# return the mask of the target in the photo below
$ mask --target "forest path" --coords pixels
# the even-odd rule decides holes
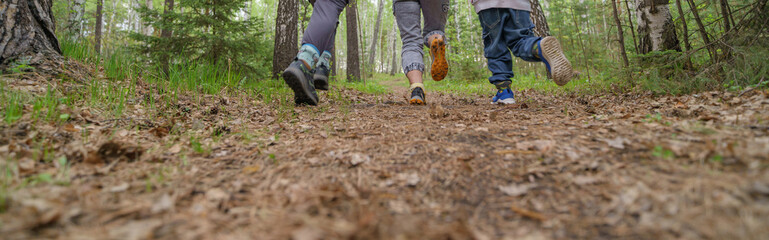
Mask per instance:
[[[218,98],[179,106],[177,125],[202,132],[233,131],[214,142],[157,134],[157,128],[134,128],[129,132],[111,128],[113,140],[97,141],[99,150],[127,153],[131,142],[145,149],[161,148],[132,161],[102,159],[103,164],[76,163],[70,169],[73,181],[66,185],[38,185],[18,190],[9,199],[9,210],[0,216],[2,232],[9,239],[40,238],[80,239],[386,239],[619,238],[683,238],[758,239],[769,234],[764,224],[769,215],[769,95],[757,90],[741,96],[731,93],[707,93],[677,97],[654,97],[645,95],[599,96],[554,96],[533,92],[518,93],[520,104],[511,106],[490,106],[488,99],[439,93],[429,95],[430,106],[407,106],[396,87],[393,93],[375,96],[341,88],[321,95],[322,103],[317,107],[276,108],[232,99]],[[211,147],[197,152],[201,145]]]

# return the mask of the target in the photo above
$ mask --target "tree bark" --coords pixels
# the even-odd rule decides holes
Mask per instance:
[[[391,66],[389,74],[392,76],[396,74],[397,72],[397,62],[398,56],[396,51],[397,45],[397,38],[396,34],[398,30],[396,21],[393,21],[393,29],[391,45],[391,58],[392,58],[391,62]]]
[[[538,0],[529,0],[531,4],[532,10],[530,17],[533,24],[535,25],[534,32],[536,35],[541,37],[550,36],[550,31],[549,26],[546,20],[546,17],[542,8]]]
[[[638,46],[636,38],[635,27],[632,18],[631,9],[630,11],[629,1],[631,0],[624,0],[626,9],[627,11],[628,22],[630,25],[630,30],[633,42],[634,50],[635,48],[635,53],[637,54],[639,53]],[[621,0],[616,0],[619,1]]]
[[[629,66],[629,63],[625,48],[623,28],[619,17],[618,11],[617,4],[615,0],[612,0],[613,13],[614,19],[618,29],[618,41],[620,48],[621,55],[623,59],[624,66],[627,67]]]
[[[716,53],[711,44],[708,34],[702,21],[699,15],[698,9],[696,4],[691,0],[687,0],[689,4],[692,13],[698,26],[699,32],[707,49],[713,63],[717,63],[717,58]]]
[[[164,73],[167,77],[169,72],[170,58],[169,53],[166,52],[163,56],[161,60],[163,74]],[[166,17],[174,11],[174,7],[175,3],[174,0],[165,0],[164,18],[165,17]],[[171,29],[167,28],[163,28],[161,31],[161,37],[164,38],[171,38],[173,33]],[[166,18],[166,22],[170,21]]]
[[[359,54],[358,37],[357,10],[357,0],[351,0],[346,9],[346,19],[347,27],[346,31],[347,35],[347,80],[350,82],[357,81],[361,81],[360,62]]]
[[[35,67],[38,71],[50,73],[59,73],[63,70],[51,67],[52,63],[56,64],[64,61],[55,32],[55,27],[53,15],[51,10],[52,4],[52,0],[3,0],[0,4],[0,21],[4,22],[0,26],[0,70],[3,70],[17,62]]]
[[[144,34],[148,36],[151,35],[152,35],[153,31],[154,31],[152,26],[148,25],[144,27]],[[145,2],[145,6],[149,9],[151,10],[154,9],[154,5],[152,0],[146,0]]]
[[[273,58],[272,76],[277,79],[281,72],[289,66],[298,51],[298,34],[297,30],[298,14],[298,7],[297,0],[280,0],[278,4],[278,8],[275,27],[275,38]]]
[[[82,38],[83,22],[84,15],[85,11],[85,0],[73,0],[71,7],[67,27],[67,31],[71,41],[75,42]]]
[[[680,0],[676,0],[677,9],[681,18],[682,22],[683,34],[682,34],[684,42],[684,46],[686,51],[690,51],[692,48],[688,36],[688,26],[686,20],[685,15],[682,9],[681,2]]]
[[[374,71],[375,71],[374,65],[374,61],[376,56],[376,49],[377,49],[376,45],[378,40],[380,36],[380,31],[382,18],[382,14],[384,2],[383,0],[379,0],[377,19],[374,27],[374,31],[373,36],[370,47],[368,59],[368,65],[370,66],[371,72],[369,72],[369,76],[372,76]]]
[[[672,50],[681,51],[679,41],[676,35],[675,27],[668,6],[670,0],[637,0],[636,10],[638,22],[638,31],[640,40],[638,48],[641,54],[646,54],[653,51],[659,51]]]
[[[95,28],[94,43],[94,47],[97,54],[101,54],[102,27],[103,29],[103,0],[97,0],[96,19]]]

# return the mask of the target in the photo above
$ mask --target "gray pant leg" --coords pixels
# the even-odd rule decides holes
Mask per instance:
[[[344,9],[347,3],[347,0],[317,0],[313,7],[313,12],[309,23],[303,35],[302,44],[308,43],[313,45],[321,52],[317,53],[320,54],[324,51],[330,51],[333,47],[336,28],[340,14]]]
[[[425,24],[422,35],[424,39],[425,45],[429,47],[428,37],[435,34],[438,34],[445,37],[445,26],[447,21],[449,6],[449,0],[419,0],[424,17]]]
[[[422,47],[424,42],[421,35],[421,9],[419,3],[415,1],[401,1],[403,0],[394,2],[393,7],[394,14],[399,28],[402,41],[402,64],[404,73],[414,70],[418,70],[424,72],[425,66],[423,59],[424,52]]]

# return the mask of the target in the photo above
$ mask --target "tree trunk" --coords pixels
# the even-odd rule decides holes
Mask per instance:
[[[698,26],[699,32],[707,49],[713,63],[717,63],[717,58],[716,53],[711,45],[711,43],[708,34],[702,21],[699,15],[698,9],[696,5],[693,1],[694,0],[687,0],[689,4],[692,13]]]
[[[357,10],[357,0],[351,0],[346,9],[346,19],[347,27],[346,31],[347,35],[347,80],[350,82],[357,81],[361,81],[360,62],[359,54],[358,37]]]
[[[613,14],[618,30],[618,41],[620,48],[621,55],[623,59],[623,62],[625,67],[629,66],[629,62],[627,56],[625,48],[624,39],[624,35],[622,25],[619,16],[618,11],[617,4],[615,0],[612,0]]]
[[[679,41],[676,35],[675,27],[668,6],[670,0],[637,0],[636,10],[638,22],[638,31],[640,40],[639,47],[640,54],[646,54],[653,51],[661,51],[672,50],[681,51]]]
[[[35,67],[37,71],[54,74],[59,73],[64,70],[54,66],[64,61],[55,32],[55,26],[52,11],[51,12],[52,0],[3,0],[0,4],[0,21],[4,22],[0,26],[0,70],[4,70],[17,62]]]
[[[144,34],[148,36],[153,34],[153,27],[148,25],[146,25],[144,30]],[[154,7],[153,0],[146,0],[145,2],[145,6],[149,9],[151,10],[155,8]]]
[[[170,63],[169,62],[170,56],[168,55],[172,53],[165,52],[161,60],[162,68],[163,73],[167,76],[168,76]],[[164,18],[165,17],[166,17],[173,12],[174,8],[174,0],[165,0]],[[170,38],[172,35],[172,30],[168,28],[165,28],[161,30],[161,37],[164,38]],[[168,22],[168,19],[166,19],[166,22]]]
[[[389,74],[392,76],[396,74],[397,72],[397,62],[398,56],[396,51],[397,47],[397,38],[396,34],[398,30],[396,21],[393,21],[393,28],[392,39],[391,44],[392,42],[391,50],[391,58],[392,56],[390,72]]]
[[[532,10],[530,17],[533,24],[535,25],[534,32],[536,35],[541,37],[550,36],[550,31],[548,23],[547,25],[546,17],[542,8],[538,0],[529,0],[531,4]]]
[[[639,53],[638,49],[638,45],[636,39],[635,27],[632,18],[632,16],[630,8],[629,3],[630,0],[624,0],[627,12],[628,22],[630,25],[630,30],[633,42],[634,50],[635,48],[635,53],[638,54]],[[619,1],[621,0],[616,0]]]
[[[112,36],[112,32],[114,24],[114,19],[117,11],[116,6],[117,8],[117,2],[119,1],[113,0],[112,0],[112,4],[111,13],[108,21],[106,27],[106,34],[108,38],[111,38]]]
[[[370,47],[368,59],[368,64],[370,67],[371,71],[369,72],[369,76],[372,76],[375,70],[374,66],[374,62],[376,54],[376,49],[377,49],[376,45],[380,35],[380,31],[382,18],[382,13],[384,4],[384,0],[379,0],[377,19],[374,27],[374,31],[373,36]]]
[[[68,34],[72,42],[77,41],[82,37],[83,24],[83,20],[85,11],[85,0],[73,0],[70,12],[67,26]]]
[[[683,12],[680,0],[676,0],[676,3],[678,11],[682,21],[683,32],[682,36],[683,36],[685,50],[689,52],[692,48],[688,36],[688,27],[685,16],[684,12]]]
[[[730,17],[731,19],[730,14],[727,0],[720,0],[720,4],[721,14],[722,15],[725,29],[724,28],[725,32],[729,32],[731,30]]]
[[[103,0],[97,0],[96,19],[95,28],[94,43],[94,47],[97,54],[100,54],[101,52],[102,29],[103,25]]]
[[[298,40],[297,24],[298,20],[298,7],[297,0],[280,0],[278,6],[275,28],[275,37],[272,74],[273,78],[277,78],[283,70],[289,66],[298,51],[297,38]]]

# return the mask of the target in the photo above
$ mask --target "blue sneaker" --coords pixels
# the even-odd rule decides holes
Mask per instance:
[[[497,93],[493,98],[492,100],[492,104],[513,104],[517,103],[515,101],[514,94],[511,90],[510,88],[506,88],[502,89],[499,89]]]

